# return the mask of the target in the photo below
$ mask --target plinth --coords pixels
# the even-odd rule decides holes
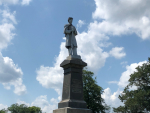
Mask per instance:
[[[87,66],[87,63],[83,62],[81,59],[69,57],[67,59],[63,61],[60,65],[64,70],[64,77],[63,84],[62,99],[63,100],[58,103],[58,109],[54,110],[53,109],[53,113],[91,113],[93,112],[89,109],[87,109],[87,107],[86,103],[83,98],[83,86],[82,75],[82,71],[83,67]]]

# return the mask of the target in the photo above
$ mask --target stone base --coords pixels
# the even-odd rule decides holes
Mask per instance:
[[[53,113],[91,113],[93,112],[89,109],[85,109],[75,108],[65,107],[67,108],[61,108],[54,110],[53,109]]]
[[[76,55],[69,55],[67,58],[67,60],[72,60],[77,59],[81,59],[81,56],[79,55],[74,56]]]
[[[58,103],[58,108],[66,108],[64,107],[78,108],[87,109],[87,105],[85,101],[81,100],[74,100],[69,99],[62,101]]]

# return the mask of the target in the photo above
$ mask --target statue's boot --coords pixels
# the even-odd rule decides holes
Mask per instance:
[[[70,48],[68,48],[68,51],[69,55],[72,55],[72,49]]]
[[[73,55],[77,56],[77,48],[75,46],[73,49]]]

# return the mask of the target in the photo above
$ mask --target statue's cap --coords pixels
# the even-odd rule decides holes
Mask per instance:
[[[69,16],[68,21],[71,19],[72,19],[74,18],[70,17]]]

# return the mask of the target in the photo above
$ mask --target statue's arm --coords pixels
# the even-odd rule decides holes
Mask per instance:
[[[64,30],[64,34],[70,34],[72,30],[67,30],[67,27],[65,27]]]
[[[77,34],[77,30],[75,28],[75,37]]]

